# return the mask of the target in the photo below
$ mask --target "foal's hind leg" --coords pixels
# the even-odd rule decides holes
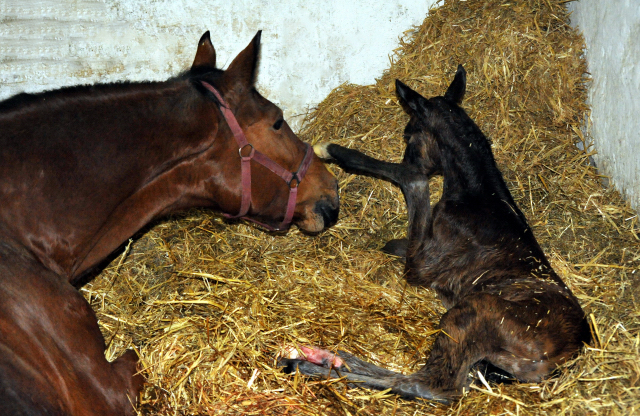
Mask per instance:
[[[440,322],[440,332],[437,336],[426,364],[417,372],[409,376],[409,382],[425,386],[438,397],[448,398],[456,396],[462,393],[462,389],[468,384],[470,368],[476,363],[484,359],[499,348],[500,341],[495,332],[495,310],[498,299],[490,295],[478,294],[461,301],[443,315]],[[411,386],[397,386],[404,388]]]
[[[574,332],[570,324],[565,326],[569,332],[565,333],[560,329],[565,323],[545,325],[534,331],[529,320],[540,312],[529,302],[510,302],[492,294],[480,293],[465,297],[443,316],[440,323],[441,332],[437,337],[425,366],[414,374],[404,375],[386,370],[339,351],[339,365],[333,369],[327,369],[325,363],[314,363],[304,360],[282,360],[280,364],[292,371],[297,369],[305,375],[325,377],[343,377],[362,386],[382,390],[387,389],[406,398],[420,397],[427,399],[445,401],[460,394],[469,381],[469,371],[475,363],[485,360],[510,373],[520,380],[537,381],[550,373],[558,363],[575,351],[575,342],[566,339]]]
[[[439,334],[426,365],[413,376],[420,382],[429,384],[431,389],[442,393],[459,391],[465,385],[470,368],[479,361],[483,360],[521,381],[540,382],[556,368],[576,353],[588,339],[583,312],[564,292],[558,290],[552,291],[538,283],[538,292],[533,287],[505,288],[503,293],[518,298],[512,301],[492,293],[477,293],[464,298],[443,316],[440,325],[443,332]]]
[[[361,386],[382,390],[387,389],[406,398],[422,398],[443,401],[460,394],[467,381],[467,376],[471,366],[497,348],[493,344],[493,336],[488,329],[491,325],[483,314],[483,298],[476,301],[463,303],[453,308],[444,315],[441,321],[442,332],[438,335],[427,363],[420,371],[410,375],[404,375],[386,370],[361,360],[349,354],[339,352],[340,365],[330,372],[322,365],[317,365],[305,360],[282,360],[281,364],[292,371],[296,369],[305,375],[318,376],[344,377],[349,381]]]

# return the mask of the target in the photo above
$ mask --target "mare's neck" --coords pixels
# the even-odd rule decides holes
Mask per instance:
[[[88,269],[96,265],[137,231],[156,217],[203,202],[192,197],[194,190],[210,172],[190,168],[190,162],[212,151],[217,123],[217,115],[186,80],[152,84],[128,84],[62,91],[47,97],[52,104],[38,108],[36,103],[31,103],[15,112],[12,122],[1,121],[17,139],[7,143],[17,161],[5,160],[0,151],[0,161],[13,165],[14,171],[0,169],[1,177],[11,181],[11,186],[0,188],[0,198],[12,201],[0,208],[0,220],[9,226],[13,238],[30,250],[46,267],[72,281]]]

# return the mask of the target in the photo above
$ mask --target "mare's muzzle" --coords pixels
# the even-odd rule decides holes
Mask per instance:
[[[322,217],[326,228],[333,226],[337,222],[339,214],[339,207],[338,203],[330,201],[326,198],[324,198],[319,201],[315,204],[313,211]]]

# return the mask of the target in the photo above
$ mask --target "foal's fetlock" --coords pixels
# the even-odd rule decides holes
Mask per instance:
[[[398,382],[392,387],[392,392],[397,394],[407,399],[414,399],[419,398],[427,400],[431,400],[446,404],[448,404],[452,398],[459,395],[459,393],[455,391],[449,391],[447,392],[436,389],[434,389],[423,382],[415,380],[410,376],[407,376],[406,379]]]

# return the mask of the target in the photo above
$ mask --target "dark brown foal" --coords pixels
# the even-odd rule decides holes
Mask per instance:
[[[553,270],[537,242],[524,216],[515,203],[494,160],[489,143],[481,131],[460,106],[466,87],[466,74],[461,65],[444,96],[426,99],[399,81],[395,83],[398,99],[411,118],[404,132],[406,148],[402,163],[398,164],[376,160],[356,151],[333,144],[316,146],[316,151],[321,157],[332,160],[346,170],[391,181],[402,189],[407,203],[409,220],[408,240],[394,240],[385,245],[385,250],[406,258],[406,278],[410,284],[430,287],[436,291],[447,309],[440,322],[441,333],[437,337],[425,366],[414,374],[404,375],[385,370],[342,351],[336,356],[326,350],[304,347],[302,359],[282,359],[281,364],[291,371],[296,369],[305,375],[342,377],[366,387],[386,389],[408,398],[417,397],[443,401],[460,394],[467,384],[470,370],[476,363],[488,363],[522,381],[538,382],[577,353],[590,338],[590,330],[583,311],[574,295]],[[431,209],[429,197],[429,176],[442,174],[444,181],[442,199]]]

